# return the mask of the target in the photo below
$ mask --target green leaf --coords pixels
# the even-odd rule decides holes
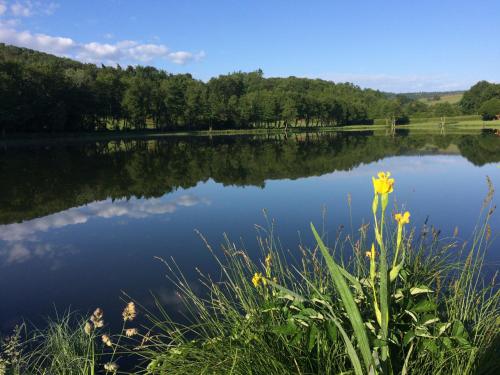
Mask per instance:
[[[335,324],[334,324],[331,322],[327,322],[326,327],[327,327],[327,331],[330,338],[334,343],[337,341],[338,337],[338,329]]]
[[[339,267],[333,259],[316,230],[313,224],[311,222],[311,228],[320,250],[325,260],[330,273],[351,323],[367,372],[368,372],[373,363],[370,346],[367,333],[361,315],[349,288]]]
[[[318,333],[319,332],[315,324],[313,324],[309,332],[308,351],[309,353],[312,350],[316,342]]]
[[[436,326],[438,331],[438,335],[442,335],[451,325],[451,323],[447,322],[449,323],[438,323]]]
[[[404,336],[403,341],[403,345],[406,346],[414,339],[415,335],[416,334],[412,331],[408,331]]]
[[[461,337],[468,338],[468,334],[462,322],[458,320],[454,322],[453,321],[452,331],[452,335],[456,337]]]
[[[424,337],[431,338],[433,337],[426,326],[417,326],[415,329],[415,335],[420,337]]]
[[[429,339],[424,339],[423,342],[423,347],[429,351],[433,353],[437,353],[439,349],[436,343],[435,344],[435,340]]]
[[[424,300],[414,305],[411,309],[411,311],[415,313],[419,313],[433,311],[437,308],[436,304],[432,301],[428,300]]]
[[[287,324],[278,326],[272,326],[271,331],[277,334],[288,335],[293,335],[300,331],[299,330],[297,326],[291,321],[287,322]]]
[[[424,285],[420,285],[420,286],[410,288],[410,294],[412,295],[416,295],[424,293],[433,293],[434,291]]]
[[[431,324],[439,322],[439,318],[437,317],[433,314],[425,314],[420,320],[421,324],[426,325],[431,325]]]

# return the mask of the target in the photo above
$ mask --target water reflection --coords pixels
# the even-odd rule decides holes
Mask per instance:
[[[147,305],[151,289],[169,309],[179,309],[179,301],[164,277],[163,267],[154,260],[154,256],[173,257],[191,283],[197,279],[195,265],[208,272],[213,271],[210,255],[192,230],[199,229],[216,249],[224,231],[256,255],[254,223],[265,225],[261,210],[267,208],[278,224],[280,240],[287,249],[296,250],[299,240],[308,243],[309,222],[322,220],[322,206],[330,210],[326,218],[333,237],[339,225],[348,224],[352,213],[354,229],[370,220],[371,176],[381,169],[391,170],[398,180],[397,203],[412,208],[412,224],[420,225],[430,215],[433,224],[449,233],[458,225],[465,239],[473,226],[486,191],[485,176],[489,174],[495,185],[500,185],[500,172],[493,163],[500,162],[500,138],[488,133],[466,134],[415,134],[408,132],[391,136],[371,132],[363,133],[294,134],[285,139],[282,135],[227,137],[168,137],[156,140],[139,140],[100,142],[78,142],[23,145],[5,144],[0,149],[0,285],[10,286],[0,289],[0,329],[8,329],[22,317],[43,322],[48,313],[68,307],[84,311],[100,306],[111,316],[121,317],[120,291],[124,290]],[[352,212],[347,211],[346,194],[352,195]],[[500,222],[496,218],[491,222],[493,229],[500,229]]]
[[[198,182],[212,179],[225,185],[251,185],[263,187],[266,180],[307,177],[342,170],[351,170],[362,163],[366,164],[389,156],[415,154],[460,154],[476,165],[500,161],[500,143],[498,137],[486,134],[478,135],[416,135],[392,137],[336,133],[323,135],[297,134],[287,139],[280,135],[264,137],[207,137],[179,138],[171,137],[159,140],[116,141],[91,143],[55,144],[49,146],[5,147],[0,152],[0,175],[2,179],[0,186],[0,223],[6,224],[48,215],[74,207],[98,201],[136,197],[160,197],[167,193],[195,186]]]
[[[37,234],[41,232],[46,232],[72,225],[84,224],[93,218],[103,218],[108,219],[122,217],[137,219],[143,219],[153,215],[161,215],[175,212],[179,207],[191,207],[201,203],[210,204],[210,200],[191,195],[182,195],[173,200],[160,199],[137,199],[107,200],[73,208],[43,217],[12,224],[0,225],[0,240],[5,242],[0,251],[0,255],[7,264],[22,262],[39,257],[54,257],[68,254],[67,250],[57,249],[51,244],[40,244]]]

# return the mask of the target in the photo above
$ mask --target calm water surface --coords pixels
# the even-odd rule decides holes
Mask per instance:
[[[224,241],[224,233],[253,254],[257,253],[255,224],[266,226],[263,209],[276,221],[278,234],[285,248],[298,252],[298,243],[313,244],[308,227],[310,220],[321,225],[324,208],[326,228],[334,236],[340,225],[345,225],[345,231],[351,231],[347,195],[352,196],[352,224],[354,228],[370,220],[370,206],[372,195],[371,176],[380,170],[390,170],[396,179],[395,203],[412,211],[412,224],[419,226],[427,219],[449,237],[457,226],[460,238],[468,238],[477,218],[482,201],[487,192],[486,176],[490,176],[494,186],[500,186],[500,138],[486,132],[476,134],[436,135],[401,134],[395,137],[368,133],[358,134],[295,135],[286,139],[282,136],[196,137],[168,137],[157,140],[75,142],[22,145],[2,144],[0,148],[0,330],[7,330],[23,318],[40,325],[47,316],[69,308],[85,312],[101,306],[110,318],[120,316],[122,290],[148,306],[152,303],[151,292],[174,312],[179,303],[165,276],[165,267],[153,256],[173,257],[190,280],[196,280],[194,266],[208,272],[216,270],[208,252],[194,230],[198,229],[215,248]],[[496,269],[500,258],[499,250],[495,244],[489,251],[488,262]],[[498,214],[492,220],[493,231],[500,229]]]

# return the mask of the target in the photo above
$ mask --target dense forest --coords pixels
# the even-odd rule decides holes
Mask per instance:
[[[500,144],[497,138],[486,134],[477,136],[429,134],[412,134],[406,129],[400,129],[395,137],[388,137],[373,131],[353,134],[349,132],[330,133],[319,135],[315,133],[296,133],[288,137],[282,134],[262,136],[166,137],[159,139],[98,142],[58,142],[28,146],[5,145],[0,148],[0,173],[2,180],[0,187],[0,225],[39,217],[98,200],[137,197],[158,197],[181,188],[189,188],[210,179],[225,185],[245,186],[249,185],[263,187],[266,180],[281,179],[292,179],[321,175],[335,171],[348,171],[363,163],[369,163],[389,156],[430,153],[447,149],[454,144],[463,156],[476,165],[500,161]]]
[[[362,89],[350,83],[335,83],[323,80],[292,77],[284,78],[264,78],[262,70],[247,73],[237,72],[213,78],[206,82],[195,79],[189,74],[173,74],[148,66],[123,67],[96,66],[27,49],[0,44],[0,134],[31,132],[66,132],[112,130],[142,130],[150,128],[158,130],[191,129],[231,129],[257,127],[326,126],[352,124],[372,124],[375,118],[391,120],[397,123],[407,123],[410,117],[452,116],[464,113],[476,113],[488,109],[491,119],[498,114],[496,106],[500,100],[500,86],[481,81],[466,92],[459,106],[448,103],[428,104],[407,95],[386,94],[372,89]],[[489,108],[482,108],[486,100]]]

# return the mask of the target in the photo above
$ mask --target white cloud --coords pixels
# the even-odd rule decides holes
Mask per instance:
[[[129,40],[125,40],[114,43],[102,43],[98,42],[80,43],[68,37],[51,36],[46,34],[35,34],[28,31],[20,31],[14,27],[15,25],[3,22],[0,22],[0,42],[38,50],[49,53],[77,59],[84,62],[95,63],[97,64],[102,63],[110,65],[123,64],[150,63],[157,60],[167,60],[177,64],[185,64],[191,61],[199,61],[205,56],[204,52],[195,53],[183,51],[172,51],[166,46],[162,44],[144,43]]]
[[[444,75],[402,75],[374,74],[338,73],[328,73],[320,75],[320,78],[337,82],[351,82],[363,88],[371,88],[389,92],[408,92],[431,91],[447,91],[464,89],[470,86],[473,82],[473,80],[456,79],[452,77]]]
[[[55,2],[49,2],[41,0],[31,1],[33,0],[24,0],[10,1],[0,0],[0,15],[7,14],[14,17],[31,17],[35,15],[43,14],[48,15],[52,15],[59,6],[59,4]]]
[[[63,37],[55,37],[44,34],[33,34],[28,31],[22,31],[20,32],[14,29],[1,24],[0,25],[0,41],[7,44],[12,44],[17,46],[26,47],[50,53],[59,54],[63,54],[69,52],[76,44],[72,39]]]
[[[34,14],[33,13],[33,7],[31,2],[29,1],[23,2],[25,3],[17,2],[11,4],[10,9],[11,13],[15,16],[22,17],[29,17]]]

